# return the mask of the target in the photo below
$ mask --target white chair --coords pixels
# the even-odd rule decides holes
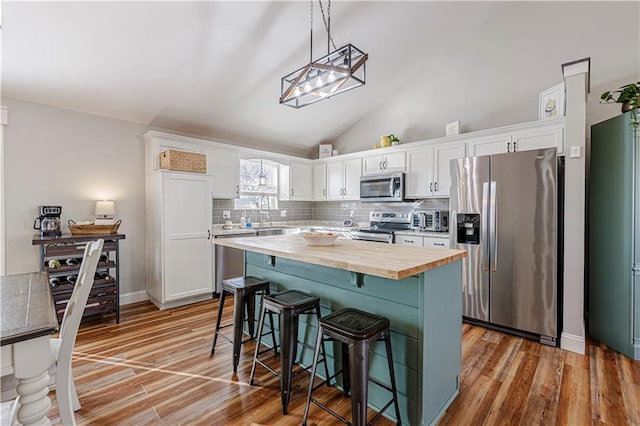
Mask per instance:
[[[100,255],[102,251],[104,240],[99,240],[87,243],[75,286],[64,314],[58,338],[51,338],[50,345],[51,367],[49,371],[50,375],[55,374],[56,397],[62,425],[76,425],[74,411],[80,410],[80,403],[78,399],[73,379],[71,362],[74,345],[81,320],[92,286]],[[17,424],[17,413],[20,406],[19,397],[13,404],[11,415],[12,424]]]

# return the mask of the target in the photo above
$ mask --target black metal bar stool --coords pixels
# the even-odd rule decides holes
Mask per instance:
[[[246,312],[250,338],[246,341],[252,340],[254,336],[255,308],[255,296],[258,292],[264,296],[270,294],[269,281],[250,276],[246,277],[243,276],[234,278],[228,279],[222,281],[222,292],[219,307],[211,354],[214,354],[218,336],[219,336],[231,342],[233,346],[233,370],[236,374],[239,362],[242,339],[244,318]],[[229,294],[234,295],[234,318],[232,323],[221,326],[221,321],[223,312],[225,296]],[[233,325],[233,335],[231,339],[221,333],[220,330]],[[275,335],[273,331],[273,319],[271,318],[271,332],[275,340]]]
[[[271,295],[264,296],[258,330],[258,334],[250,377],[250,385],[254,384],[256,364],[260,364],[272,373],[280,377],[280,382],[282,406],[282,411],[286,416],[291,392],[291,380],[294,375],[293,368],[297,354],[299,319],[299,314],[315,314],[319,321],[321,316],[320,309],[320,299],[310,294],[295,290],[289,290]],[[279,313],[280,343],[280,374],[276,371],[261,361],[258,356],[265,352],[259,351],[265,317],[265,313]],[[324,345],[322,344],[323,359],[319,362],[325,361],[325,371],[328,378],[328,369],[325,359]]]
[[[352,308],[346,308],[337,311],[320,319],[319,328],[307,399],[302,424],[306,425],[310,402],[314,403],[344,423],[350,425],[363,426],[374,423],[391,405],[395,405],[397,424],[401,424],[400,415],[393,363],[390,336],[389,319]],[[319,401],[312,399],[312,392],[340,373],[341,371],[343,375],[344,391],[345,398],[351,391],[352,403],[352,424]],[[341,341],[343,369],[314,387],[314,381],[320,345],[325,341]],[[390,376],[390,387],[386,385],[368,377],[370,344],[383,339],[385,343]],[[368,424],[367,422],[367,411],[368,383],[369,379],[392,393],[392,398]]]

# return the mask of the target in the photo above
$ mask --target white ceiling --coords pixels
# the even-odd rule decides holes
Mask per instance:
[[[473,34],[481,29],[485,32],[493,16],[510,4],[506,2],[355,2],[336,1],[332,2],[332,36],[337,46],[351,43],[369,54],[366,86],[299,110],[279,105],[280,77],[309,62],[309,3],[305,1],[212,2],[2,2],[2,95],[77,111],[86,112],[186,133],[228,140],[240,144],[266,147],[305,155],[320,142],[333,140],[382,104],[426,69],[441,65],[462,40],[474,40]],[[322,27],[319,6],[314,2],[314,59],[326,53],[326,33]],[[438,75],[443,85],[456,85],[445,75]]]

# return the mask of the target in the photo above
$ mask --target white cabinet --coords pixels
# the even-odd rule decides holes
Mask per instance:
[[[556,147],[559,155],[564,154],[564,119],[560,122],[553,122],[550,124],[543,122],[539,122],[510,129],[504,129],[504,132],[473,138],[467,141],[467,151],[469,156],[476,156],[515,152],[551,148]]]
[[[423,237],[423,247],[444,248],[449,248],[449,239],[447,238],[429,237]]]
[[[395,243],[398,244],[414,246],[422,247],[437,248],[449,248],[449,242],[448,238],[430,237],[426,236],[414,235],[395,235]]]
[[[208,147],[203,151],[206,155],[207,165],[207,174],[211,176],[211,194],[212,198],[225,199],[236,198],[239,194],[239,160],[237,152],[234,151]]]
[[[161,309],[180,305],[210,298],[213,290],[212,267],[212,249],[210,229],[212,221],[212,209],[210,176],[188,173],[158,171],[147,175],[146,181],[147,251],[147,291],[151,301]]]
[[[405,197],[410,198],[445,197],[449,197],[450,177],[450,169],[449,162],[451,159],[460,158],[465,156],[465,143],[460,142],[456,143],[445,143],[410,151],[407,152],[408,164],[408,170],[405,176]]]
[[[423,245],[423,237],[421,236],[412,236],[400,235],[396,235],[395,238],[395,244],[407,245],[414,246],[422,247]]]
[[[326,163],[327,189],[327,200],[359,200],[360,192],[360,180],[362,165],[360,157],[351,159],[335,161],[328,160]]]
[[[296,162],[290,162],[289,166],[280,166],[280,199],[295,201],[312,201],[313,182],[312,173],[312,167],[310,163]]]
[[[313,177],[313,201],[323,201],[327,199],[327,166],[325,162],[321,161],[315,161],[313,165],[312,173]]]
[[[371,155],[363,157],[362,162],[362,174],[365,175],[393,172],[404,172],[406,169],[406,158],[404,150],[399,152]]]

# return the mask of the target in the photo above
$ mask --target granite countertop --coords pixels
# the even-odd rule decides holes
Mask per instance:
[[[397,245],[392,246],[375,242],[361,241],[342,238],[338,238],[333,246],[307,246],[303,238],[298,235],[279,235],[275,236],[228,238],[214,240],[215,244],[304,262],[319,265],[398,280],[433,269],[466,257],[466,251],[437,248],[431,248]]]
[[[342,222],[338,223],[329,221],[284,221],[280,222],[271,222],[265,223],[261,228],[257,223],[253,223],[251,228],[241,228],[240,225],[236,223],[232,224],[231,229],[224,229],[223,224],[216,224],[212,225],[212,234],[214,237],[222,235],[247,234],[256,234],[259,229],[288,228],[296,228],[307,229],[311,228],[334,231],[337,232],[348,232],[354,230],[357,226],[347,227],[342,226]],[[361,224],[358,226],[366,226]]]

